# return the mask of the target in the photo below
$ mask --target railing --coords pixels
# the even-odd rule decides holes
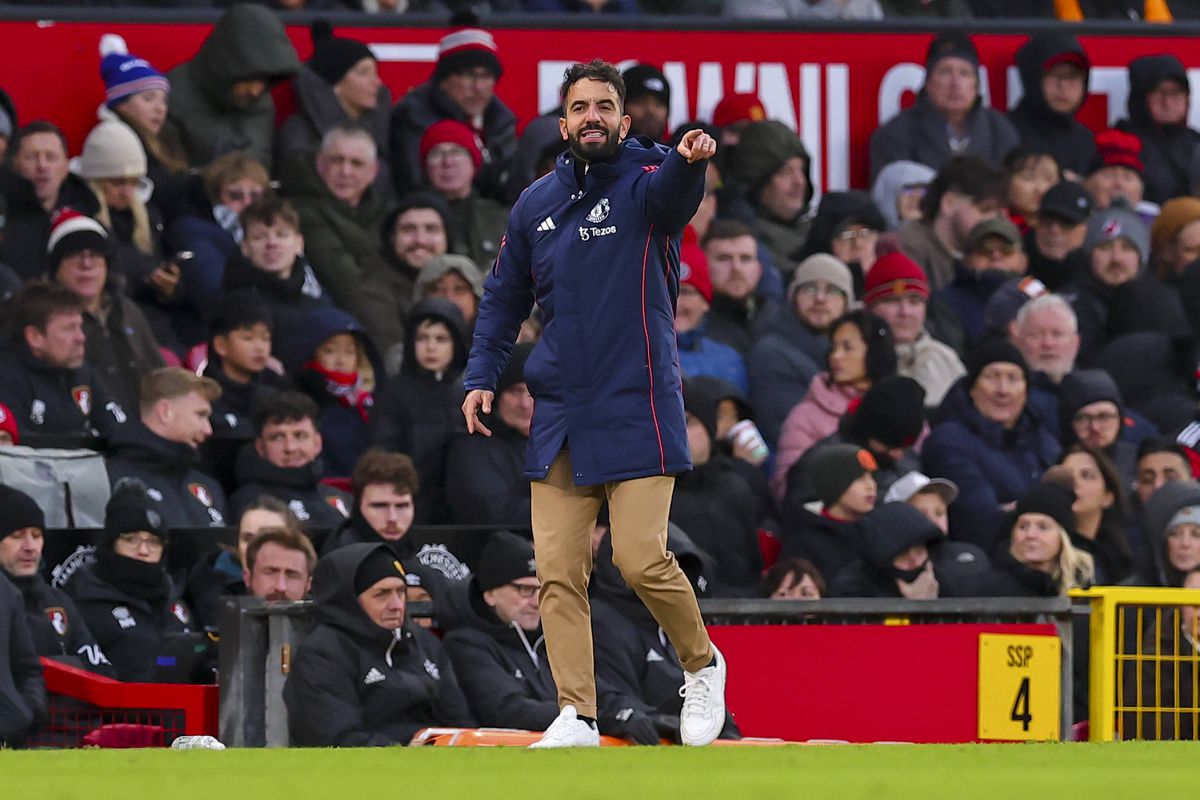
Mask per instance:
[[[1197,612],[1200,608],[1200,590],[1164,588],[1100,587],[1072,594],[1091,605],[1090,648],[1089,737],[1091,741],[1112,741],[1116,739],[1196,739],[1200,721],[1200,658],[1197,654]]]

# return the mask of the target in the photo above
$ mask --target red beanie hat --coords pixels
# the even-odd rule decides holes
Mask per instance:
[[[734,93],[725,95],[717,104],[713,112],[712,124],[717,127],[722,128],[744,121],[757,122],[767,119],[765,108],[756,93]]]
[[[707,260],[701,247],[694,239],[690,241],[686,240],[681,243],[680,254],[680,277],[681,283],[691,286],[697,290],[710,305],[712,303],[713,293]]]
[[[445,143],[452,143],[463,147],[470,153],[475,169],[479,170],[483,162],[482,146],[475,133],[468,125],[457,120],[443,119],[429,126],[421,138],[419,145],[419,152],[423,170],[429,152],[438,145]]]
[[[0,431],[6,431],[11,435],[13,444],[19,444],[19,437],[17,425],[14,417],[8,407],[0,403]]]
[[[1140,174],[1144,173],[1144,166],[1140,156],[1142,148],[1142,142],[1136,135],[1116,129],[1108,129],[1095,134],[1096,151],[1089,168],[1088,175],[1106,167],[1118,166],[1130,168]]]
[[[928,280],[923,269],[900,251],[893,251],[879,258],[867,273],[864,283],[864,303],[869,307],[890,296],[898,296],[909,293],[915,293],[927,299],[931,296]]]

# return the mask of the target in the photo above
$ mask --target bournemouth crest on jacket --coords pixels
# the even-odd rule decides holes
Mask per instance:
[[[60,637],[65,637],[69,629],[69,625],[65,609],[61,607],[50,607],[45,609],[45,613],[50,623],[56,634]]]
[[[92,407],[92,393],[89,385],[75,386],[70,392],[76,404],[85,416],[90,414]]]
[[[214,502],[211,494],[205,486],[199,483],[188,483],[188,491],[199,500],[205,507],[212,507]]]

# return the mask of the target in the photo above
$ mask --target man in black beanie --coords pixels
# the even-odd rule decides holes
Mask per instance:
[[[118,483],[106,507],[104,528],[96,542],[96,561],[76,574],[67,586],[84,619],[113,665],[119,681],[152,682],[157,678],[159,657],[173,637],[190,633],[192,622],[191,612],[180,598],[180,591],[166,571],[164,560],[169,531],[147,495],[145,486],[135,479]]]
[[[0,576],[5,577],[19,590],[24,600],[26,615],[38,656],[57,658],[107,676],[113,677],[112,667],[72,599],[60,589],[50,586],[39,572],[45,541],[44,534],[45,524],[43,512],[29,495],[11,487],[0,485]]]
[[[640,63],[626,69],[622,74],[626,89],[625,111],[632,119],[629,136],[643,135],[661,143],[665,143],[670,102],[670,87],[666,77],[660,69],[648,64]]]
[[[486,423],[494,434],[490,437],[475,436],[460,432],[451,441],[447,458],[446,489],[452,521],[457,524],[481,524],[528,529],[531,524],[530,482],[523,475],[534,404],[524,378],[524,365],[533,349],[533,344],[517,344],[513,349],[511,358],[496,384],[496,397],[492,412]]]
[[[900,376],[888,376],[875,383],[857,403],[853,403],[840,422],[838,431],[810,447],[788,472],[787,495],[789,502],[807,503],[818,499],[812,475],[813,462],[822,447],[838,444],[852,444],[869,451],[879,467],[874,474],[878,495],[883,496],[895,481],[910,471],[920,469],[919,456],[913,448],[925,427],[924,390],[914,379]]]
[[[455,596],[448,614],[437,617],[447,634],[443,642],[460,678],[473,714],[481,725],[543,731],[558,717],[557,689],[552,677],[542,634],[538,596],[539,584],[531,541],[508,531],[494,532],[481,553],[472,579],[447,591]]]
[[[301,746],[348,747],[405,745],[421,727],[471,727],[475,726],[451,663],[437,637],[423,628],[407,623],[407,588],[405,569],[386,545],[360,543],[343,547],[321,559],[313,575],[312,596],[316,604],[316,626],[297,650],[283,694],[293,743]]]
[[[979,56],[971,40],[961,32],[942,32],[932,40],[927,54],[924,84],[914,105],[902,111],[877,129],[871,137],[870,150],[871,181],[889,163],[902,160],[916,161],[937,170],[954,156],[974,154],[997,168],[1010,150],[1019,143],[1019,135],[1004,113],[983,104],[980,91]]]

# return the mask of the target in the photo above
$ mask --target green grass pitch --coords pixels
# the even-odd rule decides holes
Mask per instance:
[[[869,798],[873,800],[950,798],[1024,800],[1031,798],[1139,798],[1169,798],[1193,792],[1200,774],[1200,743],[1122,743],[1118,744],[800,746],[783,748],[704,749],[646,748],[535,752],[506,749],[236,750],[221,751],[115,750],[0,752],[0,796],[8,800],[135,800],[142,798],[225,800],[271,799],[370,800],[392,798],[509,800],[539,798],[630,800],[661,800],[751,798]]]

